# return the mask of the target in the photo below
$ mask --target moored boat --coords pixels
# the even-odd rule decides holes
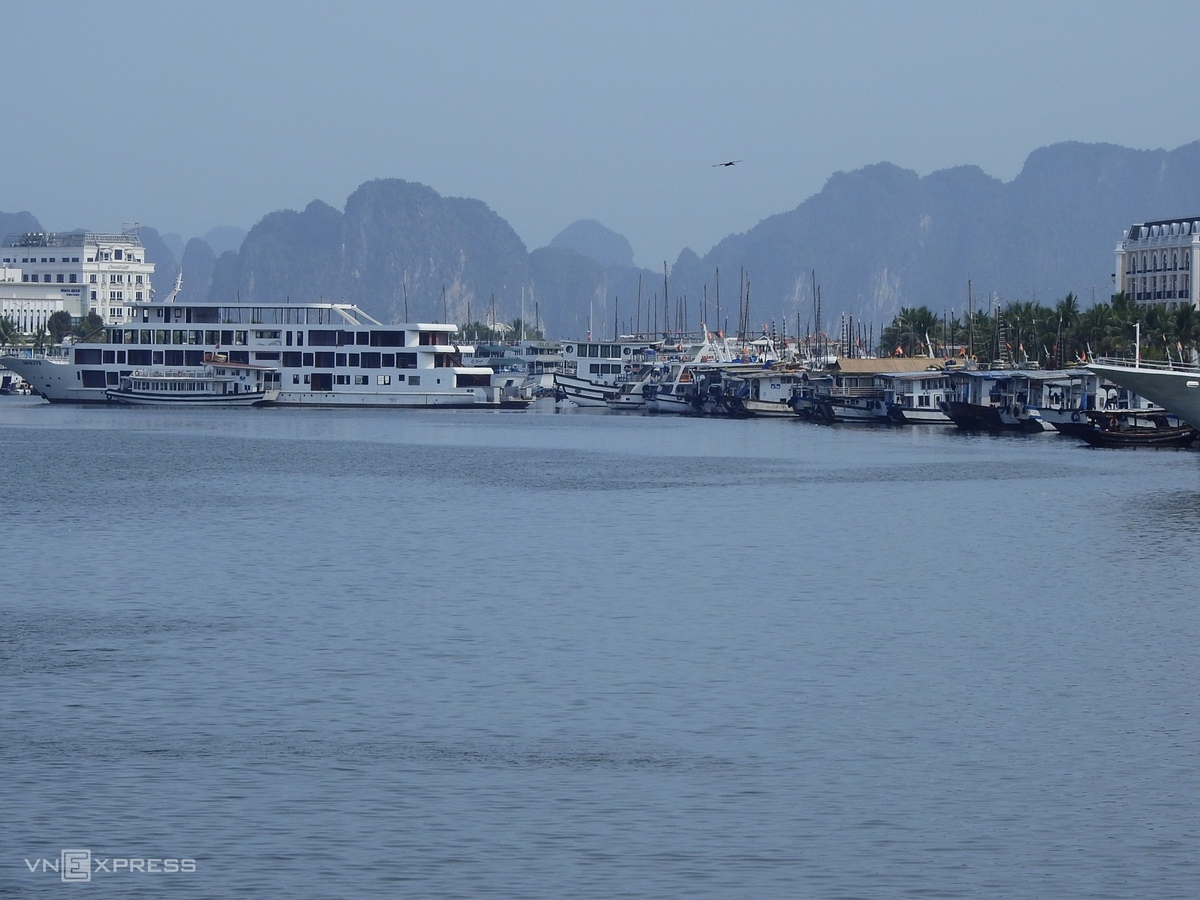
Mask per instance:
[[[1073,436],[1080,438],[1092,447],[1111,448],[1184,448],[1192,445],[1200,433],[1190,425],[1160,410],[1157,414],[1094,411],[1090,415],[1090,428],[1071,432]]]
[[[1200,428],[1200,366],[1151,362],[1143,360],[1129,361],[1101,357],[1088,363],[1089,369],[1130,390],[1176,415],[1195,428]]]
[[[413,323],[384,325],[354,305],[337,303],[261,303],[134,301],[130,321],[107,325],[96,339],[73,344],[61,356],[21,351],[0,357],[0,364],[22,376],[43,398],[56,403],[116,403],[109,393],[120,393],[122,381],[136,370],[202,368],[209,361],[272,369],[277,405],[314,406],[449,407],[499,407],[502,399],[488,368],[463,365],[463,357],[474,352],[471,346],[456,343],[457,326],[447,324]]]
[[[137,369],[121,377],[118,387],[104,391],[108,400],[119,404],[188,407],[233,407],[266,405],[277,399],[279,392],[273,368],[209,359],[201,368],[159,368]]]

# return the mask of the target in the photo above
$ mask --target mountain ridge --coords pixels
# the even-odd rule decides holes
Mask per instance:
[[[841,315],[883,323],[903,305],[962,311],[971,281],[977,308],[994,300],[1055,299],[1072,290],[1088,304],[1111,294],[1113,247],[1133,222],[1200,214],[1200,140],[1169,150],[1134,150],[1111,144],[1067,141],[1032,150],[1016,177],[1007,183],[968,163],[922,175],[885,161],[830,175],[821,190],[791,209],[770,215],[746,231],[728,235],[702,255],[685,246],[666,274],[637,268],[627,239],[592,219],[574,221],[545,247],[530,250],[504,218],[480,199],[445,197],[429,186],[394,178],[367,180],[349,195],[342,210],[316,199],[301,211],[277,210],[262,216],[236,248],[217,253],[200,238],[190,240],[179,262],[161,235],[143,226],[148,258],[156,263],[155,291],[165,297],[183,263],[184,297],[268,302],[322,300],[354,302],[381,320],[465,321],[535,319],[549,335],[564,337],[665,328],[706,319],[711,328],[736,328],[743,271],[750,290],[750,328],[773,322],[791,332],[815,326],[813,282],[820,286],[824,331]],[[0,214],[14,230],[38,224],[30,213]]]

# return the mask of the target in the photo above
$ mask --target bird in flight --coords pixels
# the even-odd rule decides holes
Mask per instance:
[[[712,165],[714,167],[728,167],[736,165],[743,161],[739,160],[732,160]]]

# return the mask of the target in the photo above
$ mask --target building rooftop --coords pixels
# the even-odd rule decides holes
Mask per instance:
[[[118,233],[104,233],[77,231],[63,233],[47,232],[29,232],[8,234],[3,243],[3,247],[81,247],[87,244],[127,244],[133,246],[142,246],[136,230]]]

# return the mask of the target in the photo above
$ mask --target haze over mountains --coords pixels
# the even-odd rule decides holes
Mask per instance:
[[[529,251],[507,221],[480,200],[444,197],[429,187],[397,179],[369,181],[352,193],[341,210],[316,200],[301,211],[272,211],[253,227],[235,251],[236,229],[219,229],[178,249],[182,239],[142,227],[148,257],[157,264],[154,287],[160,298],[170,291],[182,262],[184,297],[262,301],[326,299],[356,303],[381,320],[449,321],[535,319],[550,336],[611,335],[614,331],[674,327],[684,314],[693,329],[703,317],[713,329],[737,327],[740,272],[750,279],[750,323],[806,330],[813,326],[813,277],[821,290],[823,328],[833,330],[840,313],[874,324],[890,321],[900,307],[925,305],[936,311],[965,310],[968,278],[979,306],[993,299],[1052,302],[1073,290],[1085,305],[1111,295],[1113,247],[1131,223],[1200,214],[1200,140],[1172,150],[1139,151],[1105,144],[1060,143],[1032,152],[1017,178],[1006,184],[971,165],[920,175],[886,163],[834,174],[818,194],[740,234],[730,235],[702,256],[686,248],[670,266],[666,296],[663,272],[636,268],[628,240],[590,219],[571,224],[546,247]],[[40,229],[33,215],[0,214],[3,233]]]

